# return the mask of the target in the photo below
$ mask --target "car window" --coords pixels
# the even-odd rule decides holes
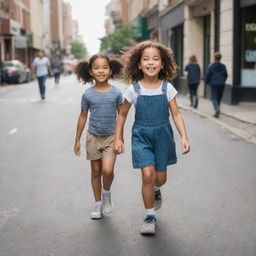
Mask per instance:
[[[13,67],[15,65],[11,62],[4,62],[4,67]]]

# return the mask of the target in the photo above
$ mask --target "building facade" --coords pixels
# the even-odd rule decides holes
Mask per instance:
[[[242,101],[256,101],[256,0],[141,0],[137,1],[133,0],[128,0],[128,13],[129,21],[134,23],[136,40],[136,31],[139,41],[147,39],[147,37],[143,37],[141,31],[141,27],[146,25],[148,37],[153,40],[159,41],[173,49],[175,58],[180,68],[179,76],[174,82],[179,91],[183,93],[187,93],[187,88],[186,75],[183,70],[188,61],[189,56],[193,54],[197,56],[202,72],[202,78],[204,78],[206,69],[213,60],[214,52],[220,51],[222,55],[222,62],[227,66],[228,76],[223,100],[227,103],[232,104],[236,104]],[[199,89],[200,95],[204,97],[210,97],[209,86],[202,80]],[[143,26],[141,21],[146,19]]]
[[[30,62],[29,65],[31,66],[32,61],[36,56],[37,52],[39,49],[43,49],[44,27],[43,20],[43,7],[44,9],[43,2],[40,0],[30,0],[30,9],[31,13],[30,17],[31,29],[31,39],[29,47],[29,58]]]
[[[0,3],[0,45],[1,61],[12,59],[14,56],[14,49],[13,38],[12,38],[14,34],[18,34],[20,30],[20,26],[14,21],[10,21],[10,4],[9,0],[1,0]]]
[[[42,42],[43,48],[45,52],[46,56],[50,57],[51,55],[51,46],[52,48],[51,39],[51,17],[50,0],[43,0],[43,31]]]
[[[51,16],[51,56],[54,58],[59,57],[57,58],[61,58],[63,54],[64,50],[64,42],[63,23],[63,4],[62,0],[51,0],[50,2]]]
[[[73,26],[72,13],[71,15],[72,9],[71,4],[67,2],[63,2],[63,38],[65,53],[68,57],[71,53],[71,46],[73,31],[72,33]]]
[[[110,34],[114,32],[115,30],[119,28],[124,24],[123,19],[124,14],[122,13],[125,13],[125,9],[122,12],[122,8],[126,8],[125,7],[124,2],[126,1],[113,0],[106,6],[105,11],[107,18],[106,20],[105,18],[105,28],[106,34]]]
[[[15,58],[20,60],[28,65],[29,60],[28,57],[28,46],[31,32],[30,25],[30,7],[29,0],[19,0],[13,1],[15,0],[3,1],[0,2],[0,9],[1,9],[0,13],[1,29],[0,28],[1,38],[0,42],[1,46],[1,60],[10,60]]]

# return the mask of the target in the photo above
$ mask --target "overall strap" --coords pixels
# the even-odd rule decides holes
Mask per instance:
[[[136,93],[139,95],[141,94],[141,88],[138,82],[134,82],[133,85],[133,87]]]
[[[165,94],[167,94],[167,81],[163,81],[162,89],[162,93]]]

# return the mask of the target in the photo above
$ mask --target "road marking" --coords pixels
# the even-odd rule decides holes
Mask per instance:
[[[13,134],[17,132],[19,130],[16,128],[12,128],[14,129],[10,130],[9,134]]]

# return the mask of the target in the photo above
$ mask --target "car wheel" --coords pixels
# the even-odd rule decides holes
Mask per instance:
[[[22,79],[22,77],[20,75],[17,79],[17,83],[20,84],[23,82]]]
[[[29,73],[27,73],[26,80],[27,84],[28,83],[31,81],[31,77]]]

